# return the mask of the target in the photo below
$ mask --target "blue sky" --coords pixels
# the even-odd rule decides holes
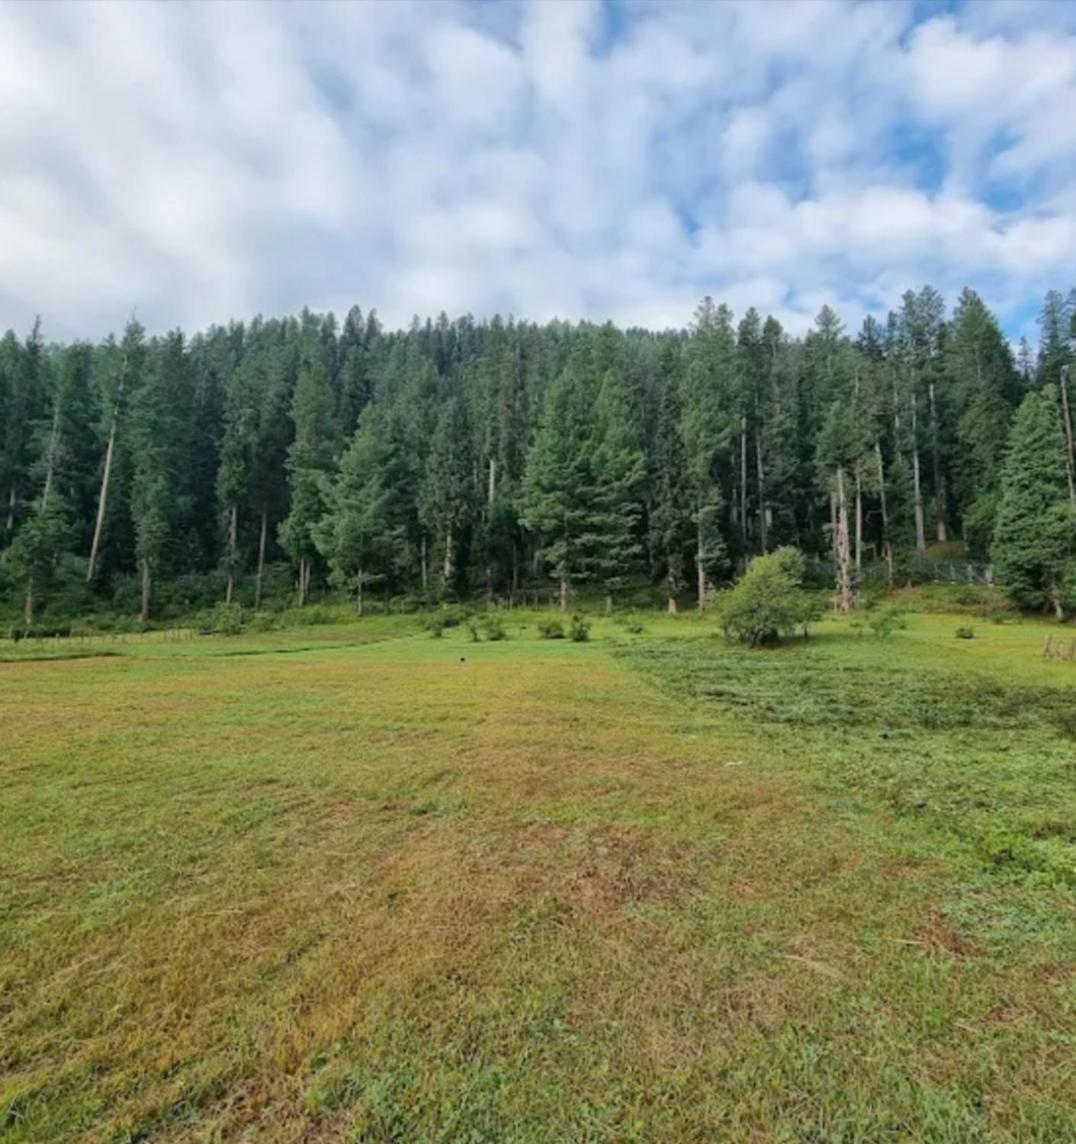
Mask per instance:
[[[1076,3],[1054,0],[952,3],[750,0],[745,3],[538,2],[176,3],[79,2],[0,5],[0,327],[25,328],[39,311],[53,337],[92,336],[120,327],[133,307],[152,330],[311,308],[376,307],[388,325],[439,312],[600,319],[659,327],[684,325],[702,294],[772,313],[798,332],[829,302],[853,328],[867,311],[883,315],[904,289],[932,282],[952,301],[964,284],[979,288],[1012,334],[1034,333],[1033,315],[1044,292],[1076,281]]]

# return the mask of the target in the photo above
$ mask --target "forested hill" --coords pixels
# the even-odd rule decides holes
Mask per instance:
[[[647,576],[674,595],[728,578],[742,558],[790,543],[822,557],[843,540],[854,557],[897,569],[936,540],[963,538],[973,558],[988,558],[994,545],[1021,545],[1018,517],[1069,503],[1073,458],[1066,372],[1072,354],[1076,292],[1045,299],[1039,347],[1014,356],[994,317],[975,293],[966,289],[950,314],[936,290],[906,293],[899,311],[849,332],[827,307],[803,339],[750,309],[739,318],[706,298],[686,331],[660,333],[602,325],[438,318],[392,333],[355,307],[344,319],[310,313],[150,338],[136,322],[99,344],[49,345],[39,324],[25,338],[9,331],[0,342],[0,573],[9,609],[73,612],[106,599],[151,616],[165,582],[201,576],[224,596],[252,601],[275,583],[303,597],[329,584],[343,592],[503,593],[521,582],[579,583],[614,592],[632,577]],[[1023,402],[1028,462],[1006,458],[1011,427]],[[1050,585],[1030,576],[1024,602],[1045,604]]]

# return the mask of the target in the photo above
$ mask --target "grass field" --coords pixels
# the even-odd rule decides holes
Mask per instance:
[[[472,644],[461,628],[431,640],[414,617],[373,618],[347,626],[244,637],[60,643],[0,665],[0,1139],[7,1141],[249,1140],[480,1141],[1071,1141],[1076,1129],[1076,664],[1042,661],[1043,625],[977,623],[974,641],[953,638],[961,617],[923,614],[885,641],[829,621],[810,641],[759,653],[728,646],[695,618],[642,617],[644,633],[603,619],[587,644],[537,640],[536,616],[512,616],[506,642]]]

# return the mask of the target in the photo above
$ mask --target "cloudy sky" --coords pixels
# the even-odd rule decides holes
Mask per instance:
[[[827,301],[855,325],[866,311],[884,313],[904,289],[931,281],[952,299],[962,285],[973,284],[997,308],[1011,333],[1034,332],[1033,315],[1044,290],[1076,280],[1076,4],[1064,0],[946,3],[749,0],[745,3],[524,2],[369,0],[365,3],[35,3],[0,5],[0,326],[24,329],[39,311],[53,337],[94,336],[121,325],[133,306],[151,330],[312,308],[375,307],[389,325],[436,312],[612,319],[658,327],[685,325],[698,298],[707,292],[741,310],[751,303],[800,330]]]

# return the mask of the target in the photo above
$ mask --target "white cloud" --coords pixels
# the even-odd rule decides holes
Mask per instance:
[[[201,3],[185,5],[86,0],[73,4],[8,3],[0,14],[0,323],[23,328],[41,311],[52,335],[96,335],[120,325],[133,305],[154,329],[313,307],[375,306],[392,324],[435,311],[599,318],[659,326],[684,324],[702,293],[771,312],[798,329],[824,301],[839,305],[848,324],[930,279],[952,297],[964,283],[978,284],[997,305],[1016,314],[1053,284],[1067,286],[1076,255],[1076,22],[1056,15],[1066,4],[978,4],[919,22],[915,6],[830,0],[602,5],[593,0],[490,4]]]

